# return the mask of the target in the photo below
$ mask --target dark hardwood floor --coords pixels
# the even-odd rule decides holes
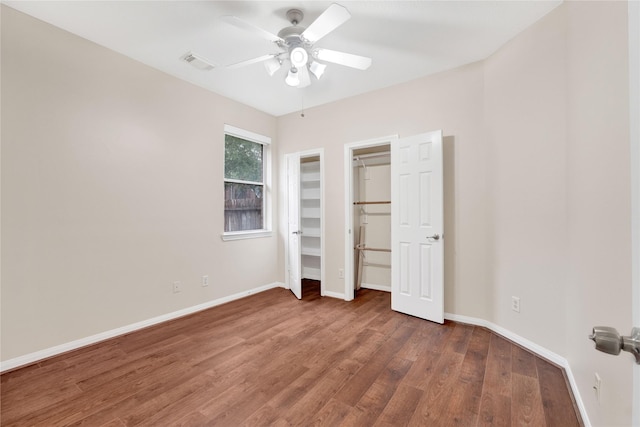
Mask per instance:
[[[352,303],[319,296],[317,283],[306,281],[301,302],[285,289],[274,289],[3,374],[1,378],[1,426],[48,426],[71,425],[104,426],[259,426],[375,426],[580,426],[562,370],[483,328],[451,322],[440,325],[390,311],[390,294],[363,289]]]

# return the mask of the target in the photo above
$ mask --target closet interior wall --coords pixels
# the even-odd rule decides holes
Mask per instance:
[[[391,191],[390,154],[387,147],[381,147],[386,151],[370,153],[371,149],[355,150],[353,159],[354,171],[353,175],[354,179],[353,191],[354,195],[353,213],[354,223],[354,279],[355,289],[364,288],[391,291]]]

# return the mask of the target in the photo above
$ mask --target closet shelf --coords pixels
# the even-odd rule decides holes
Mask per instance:
[[[319,209],[315,210],[303,210],[301,217],[304,219],[320,219],[321,217],[319,210]]]
[[[314,256],[319,256],[321,255],[321,251],[319,248],[315,248],[303,247],[301,251],[301,255]]]
[[[309,200],[320,200],[321,196],[319,187],[314,187],[316,188],[308,188],[310,189],[305,188],[301,189],[301,195],[302,199]]]
[[[359,205],[378,204],[391,204],[391,201],[357,201],[352,203],[355,205]]]
[[[309,183],[320,182],[320,173],[318,172],[314,172],[312,173],[303,173],[301,177],[302,184],[303,183]]]

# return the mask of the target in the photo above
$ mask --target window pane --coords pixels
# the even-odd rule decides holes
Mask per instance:
[[[247,181],[259,182],[263,182],[263,145],[255,142],[249,141],[230,135],[225,135],[225,178]]]
[[[264,229],[263,216],[264,199],[263,194],[264,187],[262,185],[242,184],[225,182],[225,232],[256,230]]]

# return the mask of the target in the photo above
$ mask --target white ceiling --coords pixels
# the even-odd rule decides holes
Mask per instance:
[[[169,74],[276,116],[323,104],[453,68],[485,58],[517,34],[559,5],[562,1],[341,1],[353,15],[350,20],[318,42],[315,46],[371,57],[374,64],[365,72],[329,63],[322,80],[312,79],[312,86],[302,89],[289,87],[284,82],[285,66],[271,78],[261,63],[229,71],[224,66],[269,53],[279,52],[274,44],[223,22],[219,18],[225,15],[233,15],[275,34],[282,28],[290,25],[285,16],[287,10],[293,8],[301,9],[305,16],[300,25],[306,27],[333,2],[326,1],[13,1],[1,0],[4,4],[71,32]],[[180,59],[189,50],[208,59],[219,67],[209,71],[198,70]]]

